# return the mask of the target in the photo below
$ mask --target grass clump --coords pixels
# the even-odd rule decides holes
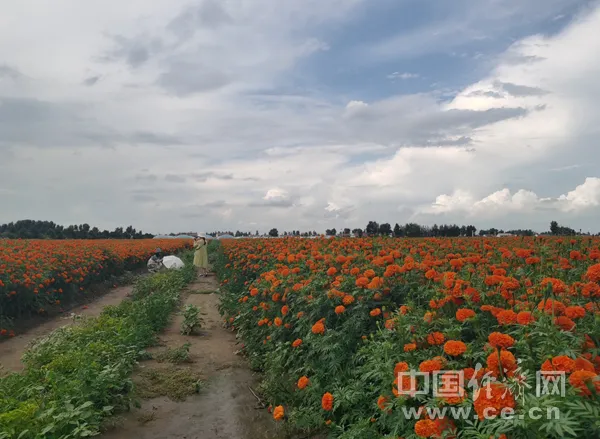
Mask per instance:
[[[186,343],[181,346],[176,348],[169,348],[159,353],[155,357],[158,362],[167,362],[175,364],[188,363],[192,362],[189,354],[190,348],[190,343]]]
[[[175,401],[183,401],[186,397],[199,392],[202,386],[202,382],[200,373],[189,368],[181,368],[174,366],[166,368],[151,368],[141,371],[135,378],[136,395],[144,399],[150,399],[162,396],[166,396]]]

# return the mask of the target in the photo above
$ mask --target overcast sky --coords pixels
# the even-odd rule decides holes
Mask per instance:
[[[52,220],[60,224],[87,223],[103,228],[132,225],[150,232],[236,230],[253,231],[363,227],[369,222],[469,223],[481,228],[532,228],[544,232],[553,218],[574,228],[598,232],[600,208],[600,3],[584,0],[198,0],[3,0],[0,17],[0,223],[22,219]]]

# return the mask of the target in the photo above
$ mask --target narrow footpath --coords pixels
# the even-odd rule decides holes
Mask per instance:
[[[224,328],[218,309],[218,285],[213,275],[193,282],[183,296],[181,309],[190,304],[200,308],[204,322],[202,329],[195,335],[185,336],[180,334],[180,327],[183,317],[179,314],[175,316],[172,323],[160,336],[160,345],[149,350],[156,359],[159,353],[169,349],[176,349],[189,342],[189,362],[174,365],[152,359],[141,362],[133,377],[138,394],[153,394],[146,381],[140,380],[142,376],[157,376],[158,371],[167,369],[202,377],[199,392],[188,396],[183,400],[162,396],[158,396],[142,399],[141,406],[117,419],[111,429],[102,435],[102,439],[267,439],[282,439],[284,435],[253,393],[258,385],[258,379],[249,368],[244,358],[235,354],[239,347],[234,333]]]

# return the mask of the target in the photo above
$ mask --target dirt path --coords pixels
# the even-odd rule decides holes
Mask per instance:
[[[116,288],[85,305],[71,310],[63,315],[54,317],[40,324],[35,326],[23,333],[0,343],[0,370],[7,371],[18,371],[22,370],[23,366],[21,362],[21,357],[31,343],[35,340],[50,333],[56,329],[73,323],[71,313],[88,316],[98,316],[107,305],[117,305],[132,292],[133,286],[124,286]]]
[[[148,371],[171,369],[200,375],[204,383],[199,393],[189,396],[183,401],[177,402],[164,396],[143,400],[140,408],[126,414],[118,425],[102,435],[101,439],[166,439],[170,438],[189,439],[283,439],[283,435],[266,410],[257,408],[257,400],[248,387],[257,388],[258,378],[251,372],[243,358],[235,354],[238,349],[235,334],[223,328],[217,307],[219,302],[218,294],[213,292],[219,287],[212,276],[192,283],[182,303],[200,307],[205,322],[203,329],[198,335],[182,336],[179,331],[183,316],[177,315],[171,325],[160,337],[162,346],[149,350],[154,354],[190,343],[190,358],[192,363],[174,366],[152,360],[143,361],[133,377],[138,384],[138,392],[146,392],[145,385],[136,378]]]

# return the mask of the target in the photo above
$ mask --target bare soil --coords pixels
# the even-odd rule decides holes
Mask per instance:
[[[284,435],[267,410],[262,408],[250,389],[257,390],[259,377],[252,373],[243,357],[236,355],[237,349],[235,334],[224,328],[217,308],[219,301],[218,294],[214,292],[218,287],[214,277],[207,277],[190,284],[190,291],[185,294],[182,305],[191,304],[198,306],[203,314],[204,326],[196,335],[184,336],[179,331],[183,316],[177,315],[170,326],[160,337],[161,345],[150,350],[154,355],[168,348],[177,348],[190,342],[190,362],[175,366],[151,360],[141,362],[133,378],[137,386],[137,394],[143,394],[157,389],[148,389],[149,384],[139,377],[147,370],[164,372],[167,367],[178,372],[185,368],[191,374],[199,374],[203,381],[199,393],[191,394],[183,402],[164,396],[141,400],[141,407],[123,416],[121,422],[102,435],[101,439],[172,439],[282,439]]]

